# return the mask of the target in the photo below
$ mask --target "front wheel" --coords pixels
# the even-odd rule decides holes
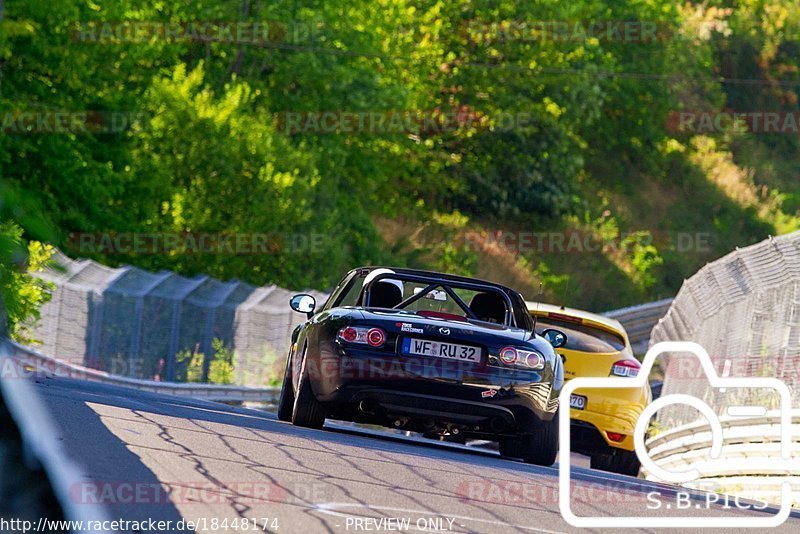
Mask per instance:
[[[514,439],[502,439],[499,443],[499,448],[501,455],[522,458],[524,462],[544,466],[552,466],[555,462],[559,447],[559,411],[557,410],[552,420],[541,424],[533,432]]]
[[[282,384],[278,406],[278,411],[277,416],[279,420],[288,422],[292,420],[292,414],[294,406],[295,398],[292,380],[292,358],[293,352],[291,349],[287,357],[287,362]]]
[[[312,391],[308,371],[307,346],[303,354],[299,379],[298,388],[295,396],[291,420],[294,425],[308,428],[321,429],[324,424],[326,416],[326,411],[324,406],[318,402]]]

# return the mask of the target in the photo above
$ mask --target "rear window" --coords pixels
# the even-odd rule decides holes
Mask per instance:
[[[564,332],[567,337],[567,343],[563,346],[566,349],[591,353],[609,353],[623,350],[625,346],[624,339],[618,335],[603,329],[591,326],[540,316],[537,320],[536,332],[540,334],[544,329],[553,328]]]

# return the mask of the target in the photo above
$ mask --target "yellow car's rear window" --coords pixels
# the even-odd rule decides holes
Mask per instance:
[[[583,324],[540,316],[537,320],[536,332],[540,333],[547,328],[554,328],[560,330],[566,334],[568,342],[563,346],[566,349],[591,353],[606,353],[620,351],[625,348],[625,342],[621,336],[600,328]]]

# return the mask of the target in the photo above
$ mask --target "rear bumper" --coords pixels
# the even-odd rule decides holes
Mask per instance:
[[[355,413],[363,401],[375,406],[380,415],[388,417],[407,417],[414,420],[456,424],[471,428],[479,427],[479,432],[518,432],[533,428],[553,418],[557,405],[557,392],[552,391],[551,380],[534,371],[520,371],[484,366],[477,367],[461,365],[457,362],[437,361],[393,355],[389,356],[369,354],[366,350],[353,354],[322,354],[320,360],[321,373],[310,376],[313,391],[319,401],[329,405],[333,413],[345,416]]]
[[[434,422],[461,425],[477,432],[499,433],[511,431],[518,427],[518,419],[513,410],[508,407],[435,396],[418,394],[381,389],[366,389],[360,391],[351,397],[350,401],[360,405],[365,402],[368,410],[385,414],[390,417],[407,417]]]
[[[572,408],[570,412],[573,450],[584,453],[597,452],[607,446],[628,451],[634,451],[633,433],[636,423],[645,406],[649,403],[650,395],[649,388],[593,389],[579,389],[576,393],[587,397],[586,408],[582,410]],[[624,435],[622,441],[612,441],[608,436],[609,432]]]

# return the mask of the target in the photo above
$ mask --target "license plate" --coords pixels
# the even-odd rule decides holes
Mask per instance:
[[[570,407],[576,409],[582,410],[585,408],[587,399],[585,396],[575,395],[574,394],[570,396]]]
[[[403,339],[402,352],[407,355],[423,356],[441,358],[479,363],[481,359],[481,349],[477,347],[443,342],[410,338]]]

